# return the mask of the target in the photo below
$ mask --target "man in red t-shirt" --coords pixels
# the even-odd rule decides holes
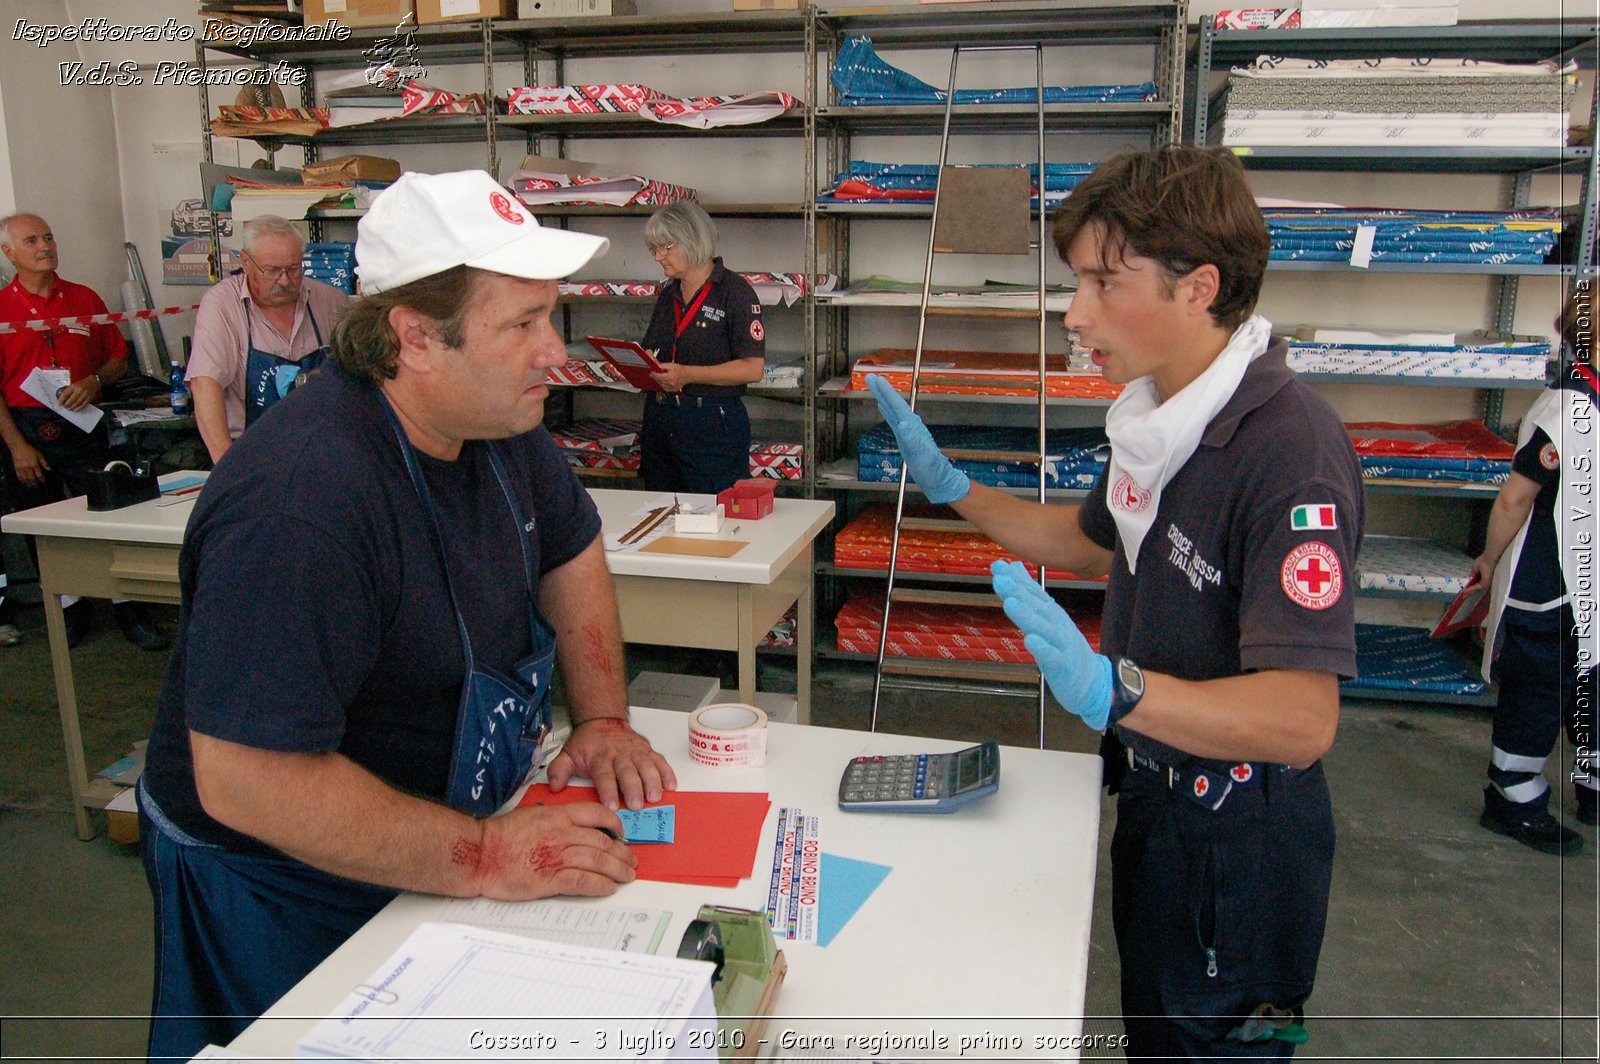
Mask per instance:
[[[102,468],[108,460],[108,431],[105,417],[89,432],[78,428],[23,389],[34,370],[66,372],[68,381],[55,395],[66,410],[78,411],[101,400],[105,386],[127,373],[127,346],[116,326],[67,320],[107,313],[106,305],[92,289],[59,278],[56,242],[47,222],[39,216],[20,212],[0,220],[0,249],[16,271],[16,277],[0,291],[0,322],[15,324],[41,320],[48,323],[44,329],[21,328],[0,334],[0,455],[0,513],[16,512],[85,493],[84,473]],[[141,607],[132,603],[117,603],[117,618],[129,640],[147,649],[163,649],[168,642],[148,624]],[[4,569],[0,564],[0,646],[14,645],[22,637],[13,622],[14,604],[6,604]],[[69,643],[74,644],[88,632],[92,615],[87,602],[73,602],[67,607]]]

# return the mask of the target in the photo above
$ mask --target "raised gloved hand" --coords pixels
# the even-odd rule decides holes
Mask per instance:
[[[910,476],[923,491],[930,502],[940,504],[958,501],[967,496],[971,481],[942,454],[924,422],[881,375],[873,374],[867,377],[868,388],[876,399],[881,413],[895,436],[904,462]]]
[[[1083,719],[1092,728],[1103,731],[1108,724],[1113,695],[1112,664],[1109,658],[1093,651],[1069,615],[1047,593],[1020,562],[995,561],[991,568],[993,588],[1002,600],[1005,613],[1023,632],[1025,646],[1035,659],[1050,689],[1065,709]]]

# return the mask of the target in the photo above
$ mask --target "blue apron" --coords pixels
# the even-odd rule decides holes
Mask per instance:
[[[533,586],[533,564],[525,534],[519,533],[532,653],[513,666],[513,677],[475,663],[468,633],[450,575],[438,516],[414,449],[388,403],[379,392],[381,403],[397,436],[409,476],[431,523],[461,640],[466,665],[445,802],[453,808],[475,816],[488,816],[505,803],[531,772],[541,743],[551,730],[551,683],[555,652],[555,633],[536,608]],[[517,530],[531,531],[534,523],[525,516],[510,487],[497,442],[486,441],[487,455]]]
[[[319,327],[308,303],[306,309],[318,346],[296,362],[256,348],[253,343],[253,321],[247,301],[244,306],[247,323],[247,342],[245,404],[246,426],[252,424],[258,417],[321,366],[328,354],[328,346],[323,340]]]

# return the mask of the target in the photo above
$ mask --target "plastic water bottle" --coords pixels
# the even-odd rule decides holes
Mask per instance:
[[[171,372],[170,385],[170,403],[174,416],[189,416],[192,412],[191,394],[185,379],[185,368],[180,365],[173,365]]]

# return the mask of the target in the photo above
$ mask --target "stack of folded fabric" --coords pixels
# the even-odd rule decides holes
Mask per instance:
[[[1416,424],[1381,422],[1346,423],[1365,478],[1449,481],[1490,484],[1501,483],[1509,476],[1515,446],[1488,429],[1481,421],[1465,420],[1439,424]]]
[[[750,448],[750,477],[755,478],[764,478],[780,480],[798,480],[803,478],[803,445],[796,443],[769,441],[753,441]]]
[[[876,52],[869,37],[849,36],[841,43],[837,58],[830,71],[830,79],[836,91],[836,102],[843,106],[944,104],[946,93],[885,61]],[[1099,103],[1144,102],[1155,100],[1158,94],[1153,81],[1130,85],[1092,86],[1047,86],[1044,91],[1044,103]],[[1013,104],[1034,105],[1038,100],[1037,88],[1021,88],[956,90],[954,104]]]
[[[970,525],[955,529],[916,527],[903,527],[896,562],[896,571],[964,575],[988,575],[994,560],[1021,560]],[[894,526],[893,507],[886,504],[871,504],[836,534],[833,561],[838,567],[887,572]],[[907,518],[939,517],[944,512],[934,507],[911,505],[906,508]],[[1081,578],[1069,572],[1049,569],[1046,577],[1057,580],[1077,580]]]
[[[943,394],[1037,396],[1038,354],[933,350],[924,350],[918,393]],[[1117,398],[1123,386],[1107,382],[1097,369],[1073,369],[1066,354],[1049,354],[1046,360],[1045,395],[1054,398]],[[879,349],[859,358],[851,367],[850,391],[866,391],[868,376],[881,375],[898,391],[910,392],[914,351],[909,349]]]
[[[355,248],[353,243],[339,242],[311,242],[304,247],[303,258],[304,276],[333,286],[348,294],[355,294]]]
[[[1109,444],[1102,428],[1052,429],[1046,432],[1045,482],[1047,488],[1088,489],[1094,485],[1109,458]],[[1037,447],[1037,432],[1033,428],[956,425],[929,425],[929,429],[941,449],[1029,452]],[[858,480],[874,482],[891,482],[899,480],[901,461],[897,440],[886,424],[879,424],[858,440]],[[962,459],[955,462],[956,467],[976,482],[994,486],[1034,487],[1038,481],[1038,465],[1025,462],[987,462]]]
[[[1338,343],[1296,340],[1290,342],[1286,363],[1298,373],[1359,374],[1378,376],[1543,381],[1546,375],[1550,351],[1549,343],[1524,341],[1438,345],[1383,343]]]
[[[1320,60],[1262,56],[1249,66],[1235,67],[1213,107],[1212,142],[1230,146],[1265,146],[1563,147],[1567,142],[1576,67],[1547,61],[1531,64],[1504,64],[1465,59],[1407,58]]]
[[[631,114],[645,120],[705,129],[726,126],[755,124],[781,115],[799,105],[800,101],[790,93],[772,91],[675,98],[645,86],[634,84],[529,86],[512,89],[507,98],[507,114]]]
[[[569,280],[561,281],[558,286],[560,295],[569,298],[615,297],[654,298],[659,294],[661,281],[593,279],[581,281]],[[758,300],[764,305],[791,305],[804,296],[808,288],[806,275],[799,273],[771,272],[744,272],[739,274],[755,289]],[[816,282],[819,288],[832,283],[829,275],[819,275]]]
[[[1025,647],[1020,629],[1006,616],[997,598],[993,607],[913,603],[897,604],[891,613],[887,654],[894,656],[1034,664],[1034,659]],[[853,593],[835,617],[837,649],[843,652],[877,654],[882,626],[884,591],[880,588]],[[1099,596],[1073,599],[1065,606],[1092,648],[1098,649],[1100,632]]]
[[[1357,562],[1358,584],[1361,589],[1376,590],[1457,594],[1466,586],[1472,571],[1472,558],[1459,549],[1432,541],[1399,536],[1367,535],[1362,541]]]
[[[1562,219],[1560,210],[1536,208],[1510,211],[1417,210],[1398,208],[1268,207],[1263,210],[1271,241],[1270,259],[1351,262],[1510,264],[1542,264],[1561,237]]]
[[[550,428],[551,435],[570,465],[575,468],[592,471],[636,472],[639,465],[638,435],[641,423],[637,420],[591,418],[579,420],[562,427]]]
[[[883,202],[932,202],[938,181],[938,167],[930,164],[887,163],[853,160],[848,163],[847,170],[838,174],[832,187],[817,196],[818,203]],[[1054,164],[1046,163],[1045,198],[1046,210],[1054,210],[1093,168],[1094,164]],[[1032,206],[1038,208],[1038,168],[1036,164],[1027,167],[1031,176]]]
[[[1400,626],[1357,623],[1356,632],[1358,678],[1341,684],[1341,690],[1356,693],[1364,689],[1432,692],[1453,695],[1480,695],[1486,687],[1480,675],[1469,668],[1458,654],[1443,642],[1431,639],[1427,629]]]

